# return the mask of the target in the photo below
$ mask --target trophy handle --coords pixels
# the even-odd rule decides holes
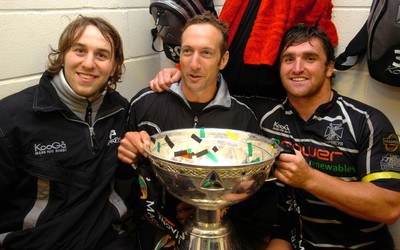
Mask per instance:
[[[282,151],[280,152],[276,158],[277,159],[280,155],[280,154],[284,153],[291,154],[295,154],[295,152],[292,146],[288,144],[283,144],[282,146],[281,144]],[[273,174],[276,167],[274,162],[271,168],[270,174],[268,176],[265,180],[265,182],[274,181],[277,179]]]

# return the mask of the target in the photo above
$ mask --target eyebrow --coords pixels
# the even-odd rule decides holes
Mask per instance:
[[[76,42],[72,44],[71,47],[71,48],[74,47],[88,47],[87,45],[77,42]],[[98,51],[110,54],[111,56],[112,52],[110,50],[101,48],[96,48],[96,51]]]
[[[314,56],[319,58],[321,56],[319,54],[314,51],[307,51],[303,53],[304,55],[309,56]]]
[[[319,54],[314,51],[305,51],[301,53],[301,56],[315,56],[319,58],[320,56]],[[297,53],[291,52],[284,52],[281,57],[283,57],[281,58],[293,56]]]
[[[206,47],[202,47],[199,49],[204,50],[216,50],[215,48],[208,46],[204,46]],[[194,47],[190,45],[182,45],[181,48],[184,49],[182,48],[187,48],[194,49]]]

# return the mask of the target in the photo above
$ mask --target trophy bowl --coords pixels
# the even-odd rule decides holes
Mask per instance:
[[[184,202],[193,205],[196,209],[195,219],[188,221],[185,229],[190,236],[186,242],[179,245],[178,249],[240,249],[240,246],[235,246],[234,240],[230,235],[231,229],[228,222],[224,222],[220,215],[220,210],[225,207],[233,205],[250,197],[262,186],[269,174],[275,159],[283,149],[274,141],[257,134],[237,130],[212,128],[195,128],[191,129],[181,129],[162,132],[151,136],[152,143],[147,149],[152,167],[158,179],[170,194]]]

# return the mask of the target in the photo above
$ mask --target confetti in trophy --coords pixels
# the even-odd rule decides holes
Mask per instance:
[[[148,151],[152,167],[158,179],[168,192],[185,203],[193,205],[196,209],[195,215],[185,221],[184,230],[185,237],[178,245],[178,249],[187,250],[197,250],[208,249],[228,250],[241,249],[235,239],[233,229],[228,220],[221,216],[222,209],[242,201],[250,197],[262,186],[269,174],[276,157],[284,150],[272,140],[256,134],[235,130],[208,128],[196,128],[194,129],[183,129],[166,131],[152,136],[152,142]]]

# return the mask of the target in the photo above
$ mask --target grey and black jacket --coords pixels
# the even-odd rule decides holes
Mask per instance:
[[[90,124],[77,117],[59,98],[51,82],[52,76],[49,72],[45,72],[37,85],[5,98],[0,103],[0,246],[12,249],[98,249],[110,242],[115,235],[111,225],[118,220],[126,211],[126,207],[113,188],[113,175],[118,165],[117,148],[125,130],[127,112],[129,105],[128,101],[115,91],[106,94],[94,121]]]

